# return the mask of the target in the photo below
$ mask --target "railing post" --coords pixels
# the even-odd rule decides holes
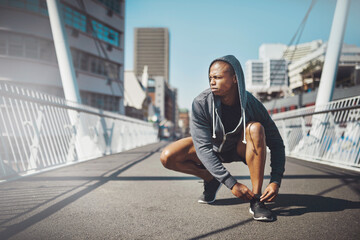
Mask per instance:
[[[31,167],[31,169],[36,169],[36,159],[37,161],[40,145],[41,125],[42,125],[43,117],[43,109],[41,106],[38,112],[38,118],[32,123],[32,127],[34,131],[34,136],[32,140],[31,149],[31,154],[29,160],[29,164]]]

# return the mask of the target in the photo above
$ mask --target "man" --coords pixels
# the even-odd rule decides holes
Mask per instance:
[[[204,180],[204,191],[198,202],[203,203],[211,203],[215,201],[217,191],[223,183],[237,197],[250,202],[250,212],[255,220],[266,221],[274,221],[274,216],[264,203],[273,201],[278,194],[279,189],[283,175],[285,162],[284,144],[277,128],[264,107],[254,96],[245,90],[245,84],[243,72],[240,63],[234,56],[229,55],[214,60],[210,65],[209,72],[210,88],[204,91],[193,100],[190,131],[192,137],[182,139],[167,146],[161,154],[161,161],[164,166],[169,169],[197,176]],[[252,190],[240,183],[228,172],[222,163],[229,163],[234,161],[241,161],[246,164],[249,169],[252,186]],[[266,155],[266,144],[271,150],[271,176],[270,183],[261,194],[262,188]]]

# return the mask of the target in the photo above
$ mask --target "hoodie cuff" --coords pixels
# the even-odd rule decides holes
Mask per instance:
[[[274,182],[278,184],[279,188],[280,187],[282,178],[282,176],[277,174],[274,174],[271,176],[270,183]]]
[[[228,188],[231,190],[233,186],[237,183],[237,181],[234,177],[230,175],[229,177],[224,180],[223,184]]]

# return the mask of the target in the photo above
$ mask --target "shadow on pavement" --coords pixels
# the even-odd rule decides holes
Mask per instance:
[[[251,218],[248,219],[235,224],[228,226],[224,228],[218,229],[211,232],[194,237],[190,238],[192,240],[198,239],[207,238],[218,233],[230,230],[237,227],[241,226],[253,221],[253,219]]]
[[[58,191],[54,190],[54,188],[40,188],[45,191],[41,191],[41,197],[33,201],[29,201],[39,189],[27,189],[28,196],[24,195],[24,189],[20,183],[20,187],[7,188],[5,184],[0,191],[0,196],[2,196],[2,200],[9,199],[9,201],[0,201],[0,239],[7,239],[43,220],[84,196],[117,177],[118,175],[139,163],[145,160],[155,153],[159,152],[162,147],[160,147],[152,151],[145,152],[146,154],[137,158],[130,160],[126,164],[122,164],[116,168],[102,174],[100,178],[81,179],[88,181],[86,182],[65,188],[64,186]],[[37,209],[67,194],[72,194],[63,199],[52,204],[39,212],[16,223],[11,223],[11,221],[26,215]],[[23,181],[28,182],[32,179],[37,179],[38,175],[30,177],[17,180],[17,182]],[[13,207],[20,208],[20,211],[13,211]],[[106,176],[109,172],[112,175]]]
[[[246,203],[248,203],[238,198],[234,197],[233,198],[219,199],[218,199],[214,202],[210,204],[213,205],[217,205],[221,206],[234,205]]]
[[[315,195],[291,194],[280,194],[277,198],[275,203],[268,206],[274,213],[279,216],[297,216],[313,212],[329,212],[342,211],[348,209],[360,209],[360,202],[355,202],[347,200],[340,199]]]

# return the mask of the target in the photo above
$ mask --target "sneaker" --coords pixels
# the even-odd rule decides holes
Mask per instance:
[[[217,192],[221,186],[221,183],[214,178],[209,182],[205,182],[204,180],[204,191],[202,195],[197,202],[205,204],[213,203],[215,201]]]
[[[250,207],[249,211],[253,216],[254,220],[261,221],[274,221],[274,217],[272,212],[267,208],[263,202],[260,202],[260,198],[256,197],[250,201]]]

